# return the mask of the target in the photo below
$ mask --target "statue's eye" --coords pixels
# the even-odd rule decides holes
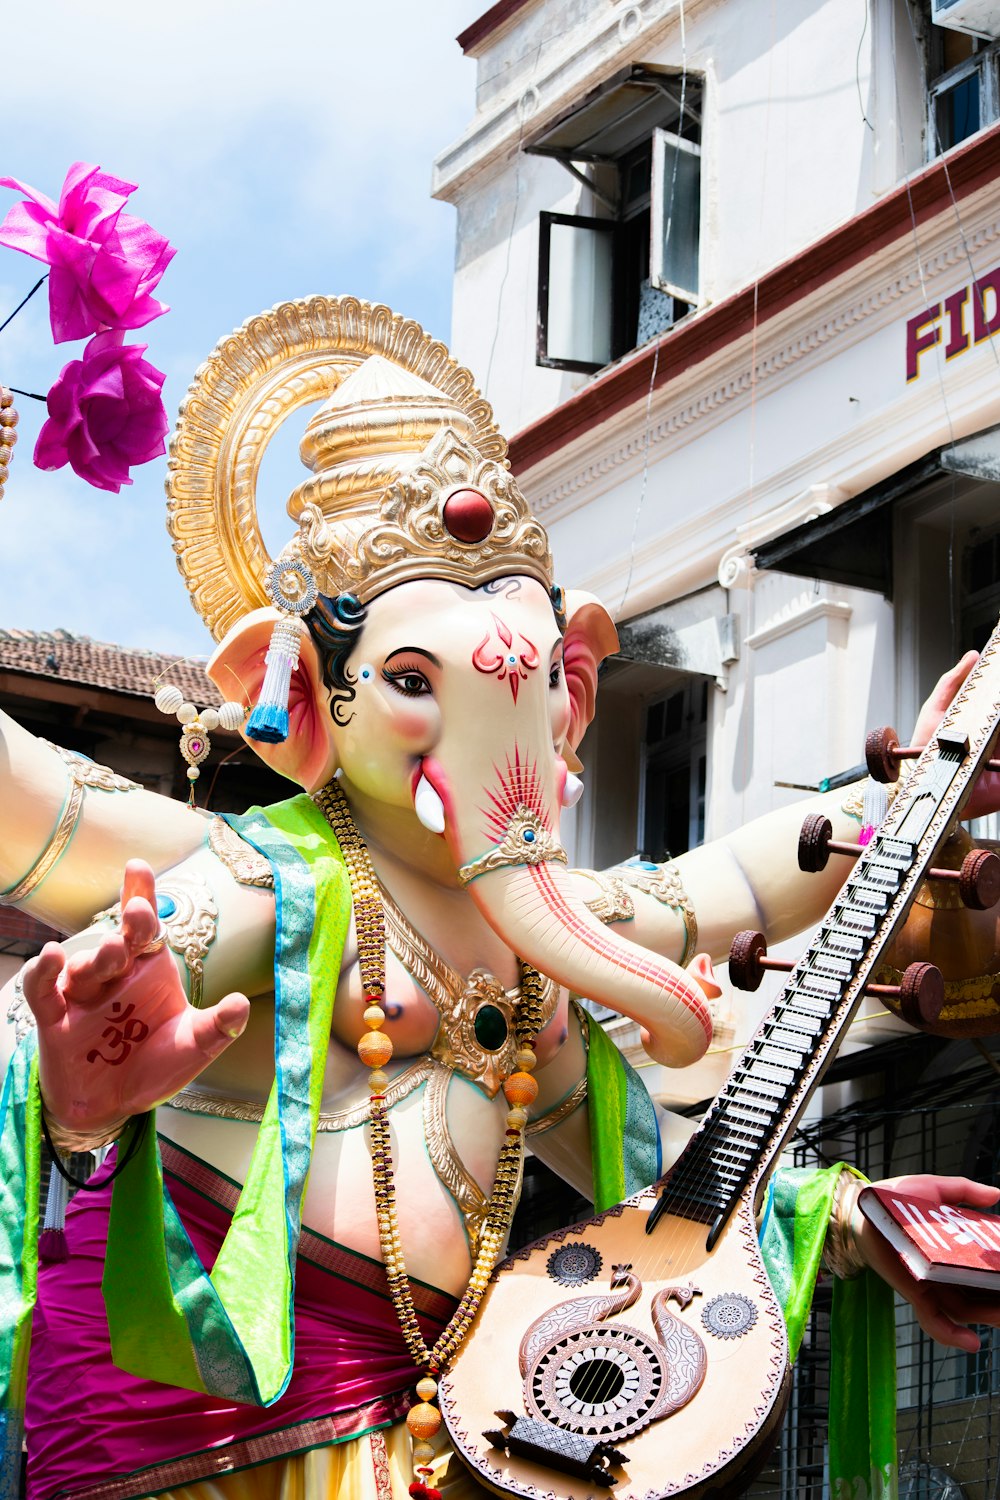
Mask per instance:
[[[432,691],[430,684],[423,673],[410,667],[383,668],[382,677],[392,688],[408,697],[428,696]]]
[[[555,688],[559,686],[561,680],[562,666],[561,660],[555,660],[552,665],[549,674],[549,684],[550,688]]]

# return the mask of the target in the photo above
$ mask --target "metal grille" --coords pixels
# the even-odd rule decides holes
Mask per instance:
[[[846,1060],[855,1083],[854,1091],[868,1096],[799,1129],[792,1154],[796,1166],[818,1166],[842,1159],[854,1163],[872,1178],[929,1170],[996,1182],[1000,1168],[1000,1083],[997,1066],[967,1043],[928,1043],[915,1038],[907,1045],[872,1049],[866,1056],[867,1073],[859,1076],[857,1057]],[[974,1356],[933,1344],[919,1328],[909,1306],[897,1299],[898,1433],[901,1500],[996,1500],[1000,1493],[1000,1334],[981,1328],[982,1349]],[[773,1500],[824,1500],[829,1493],[825,1471],[829,1360],[830,1287],[820,1283],[813,1306],[809,1330],[795,1369],[791,1402],[775,1453],[748,1493]]]

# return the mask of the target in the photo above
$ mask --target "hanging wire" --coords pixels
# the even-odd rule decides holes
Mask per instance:
[[[45,273],[35,284],[13,311],[8,316],[0,326],[1,333],[10,323],[13,319],[31,299],[48,278],[49,273]],[[23,392],[19,394],[29,394]]]
[[[649,463],[652,430],[651,413],[653,394],[656,386],[663,335],[656,337],[653,360],[646,395],[644,419],[643,460],[639,494],[633,516],[625,581],[620,599],[612,614],[616,620],[621,618],[633,579],[639,526],[648,487]],[[681,83],[678,126],[679,133],[684,130],[688,71],[687,66],[686,28],[684,0],[679,0],[679,20],[681,51]],[[664,248],[668,247],[673,227],[677,179],[680,151],[674,151],[664,237]]]
[[[874,126],[867,116],[862,97],[860,75],[860,63],[862,50],[868,27],[869,19],[868,0],[863,0],[864,8],[864,23],[857,50],[855,68],[856,85],[859,105],[863,122],[874,135]]]

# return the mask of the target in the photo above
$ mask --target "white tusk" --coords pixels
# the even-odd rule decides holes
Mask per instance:
[[[563,807],[569,808],[575,806],[582,796],[584,789],[583,780],[572,772],[567,772],[561,800]]]
[[[443,804],[439,795],[423,774],[418,781],[414,797],[414,806],[418,819],[425,828],[436,834],[443,834],[445,827],[445,817]]]

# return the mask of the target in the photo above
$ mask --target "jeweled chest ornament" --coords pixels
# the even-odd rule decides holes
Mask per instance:
[[[486,634],[473,653],[472,664],[477,671],[487,674],[495,673],[499,682],[507,681],[516,704],[520,685],[539,664],[539,653],[533,643],[519,633],[512,631],[498,615],[492,613],[493,627]]]

